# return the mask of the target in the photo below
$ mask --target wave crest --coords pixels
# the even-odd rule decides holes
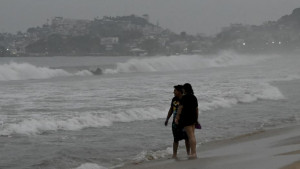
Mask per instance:
[[[37,79],[47,79],[55,77],[74,76],[74,75],[81,76],[92,75],[92,73],[86,70],[84,71],[80,71],[76,73],[73,74],[66,71],[62,69],[53,69],[46,67],[40,67],[26,63],[16,63],[12,62],[8,64],[4,64],[0,65],[0,81],[20,80]]]
[[[188,70],[192,70],[204,68],[215,67],[223,67],[237,65],[253,64],[259,61],[267,59],[272,56],[250,56],[238,54],[234,52],[230,51],[226,51],[214,56],[190,55],[163,56],[159,57],[152,57],[144,58],[138,59],[140,58],[131,59],[124,63],[117,63],[115,69],[107,69],[103,72],[107,74],[120,73],[143,72],[154,72],[167,71]]]
[[[160,110],[152,108],[135,108],[127,110],[124,111],[118,110],[115,112],[97,112],[83,113],[75,115],[73,114],[66,117],[41,117],[29,118],[22,121],[13,123],[5,124],[5,121],[0,131],[0,135],[22,134],[29,135],[41,134],[47,131],[69,130],[71,131],[76,130],[80,130],[85,128],[94,127],[106,127],[110,126],[115,122],[128,122],[142,120],[151,120],[161,118],[165,116],[163,112]]]

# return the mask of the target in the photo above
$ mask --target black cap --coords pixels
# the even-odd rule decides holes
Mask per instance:
[[[175,85],[174,88],[175,89],[178,91],[181,91],[179,92],[183,93],[183,86],[181,85]]]

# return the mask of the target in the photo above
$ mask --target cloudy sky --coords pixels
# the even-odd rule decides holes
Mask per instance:
[[[102,16],[119,16],[135,14],[138,15],[149,14],[151,23],[158,23],[164,28],[168,28],[176,32],[185,31],[190,34],[204,33],[210,35],[214,34],[220,31],[222,27],[227,26],[231,23],[255,24],[257,25],[261,24],[265,21],[278,19],[282,16],[291,13],[293,9],[300,7],[300,0],[0,0],[0,32],[8,32],[15,33],[20,30],[24,32],[30,27],[40,26],[45,23],[50,19],[56,16],[61,16],[66,18],[83,19],[93,19],[98,16],[102,18]]]

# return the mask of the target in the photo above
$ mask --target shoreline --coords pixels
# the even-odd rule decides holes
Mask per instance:
[[[274,129],[247,134],[224,140],[215,141],[206,143],[197,148],[198,159],[192,160],[188,160],[185,154],[180,154],[178,159],[163,159],[134,164],[134,163],[127,164],[117,169],[179,169],[183,168],[188,169],[198,168],[205,169],[217,169],[222,168],[239,169],[241,168],[246,169],[250,169],[254,168],[259,169],[273,168],[284,169],[295,169],[300,168],[300,146],[299,148],[300,140],[300,125]]]
[[[299,169],[300,167],[300,160],[298,161],[297,161],[293,163],[282,168],[280,169]]]

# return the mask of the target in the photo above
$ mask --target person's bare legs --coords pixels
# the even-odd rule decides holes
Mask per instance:
[[[179,144],[179,142],[173,142],[173,154],[172,158],[177,158],[177,151]]]
[[[196,140],[194,132],[195,128],[195,126],[193,125],[188,126],[184,127],[185,130],[188,136],[190,144],[191,149],[191,153],[189,157],[190,158],[197,158],[196,149]]]
[[[191,149],[190,144],[188,139],[185,139],[185,143],[187,155],[189,156],[191,152]]]

